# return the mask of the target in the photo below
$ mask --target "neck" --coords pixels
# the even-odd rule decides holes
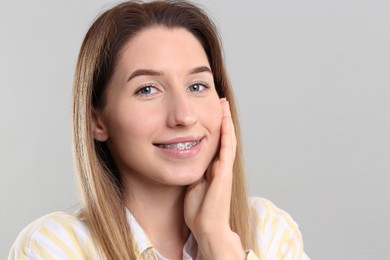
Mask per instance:
[[[166,257],[173,258],[180,258],[178,254],[182,255],[182,250],[190,232],[184,220],[184,205],[185,187],[175,186],[168,186],[154,183],[150,183],[139,182],[133,178],[126,183],[125,204],[141,226],[157,251]]]

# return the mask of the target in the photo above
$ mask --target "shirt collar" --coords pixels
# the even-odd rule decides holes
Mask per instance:
[[[135,218],[126,207],[126,213],[129,226],[132,233],[135,244],[134,249],[136,252],[137,258],[143,255],[147,252],[153,251],[157,259],[165,259],[157,251],[153,246],[150,241],[146,234]],[[195,239],[191,232],[184,246],[183,251],[183,259],[187,260],[198,259],[200,254],[198,252],[198,247]],[[153,250],[147,250],[151,248]]]
[[[128,209],[126,207],[126,213],[129,226],[135,243],[134,248],[138,257],[144,253],[148,248],[152,248],[153,247],[150,241],[146,235],[146,234],[137,221]]]

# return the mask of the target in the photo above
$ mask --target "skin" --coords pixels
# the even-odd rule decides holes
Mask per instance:
[[[140,32],[125,45],[107,90],[107,105],[101,110],[95,110],[93,132],[95,140],[106,141],[119,170],[125,189],[125,203],[145,231],[152,243],[163,256],[172,259],[182,259],[182,250],[191,230],[205,259],[245,259],[245,254],[238,237],[230,228],[229,219],[232,177],[232,170],[236,147],[236,140],[228,102],[218,97],[207,57],[199,41],[190,33],[184,29],[169,29],[162,27],[153,27]],[[199,153],[190,158],[175,158],[164,154],[156,145],[183,137],[187,139],[201,139]]]

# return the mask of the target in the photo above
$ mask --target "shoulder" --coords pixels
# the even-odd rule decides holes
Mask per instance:
[[[253,215],[256,228],[256,237],[260,253],[267,257],[265,259],[272,259],[276,258],[281,259],[307,259],[303,249],[302,235],[297,224],[287,212],[279,208],[269,200],[258,197],[251,197],[249,200],[250,205]]]
[[[89,231],[86,224],[77,215],[64,212],[55,212],[44,216],[32,222],[21,231],[13,245],[10,252],[9,259],[80,259],[89,258],[91,252],[95,252]]]
[[[250,197],[249,199],[250,207],[256,218],[256,222],[260,224],[265,224],[270,221],[275,220],[279,221],[287,228],[293,230],[298,229],[298,225],[287,212],[283,210],[278,207],[271,201],[264,198],[258,197]]]

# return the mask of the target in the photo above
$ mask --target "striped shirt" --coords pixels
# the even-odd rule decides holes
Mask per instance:
[[[97,247],[93,240],[86,224],[74,214],[62,212],[55,212],[42,217],[33,222],[23,229],[12,246],[8,259],[93,259],[104,259],[98,255]],[[258,244],[259,255],[255,255],[251,249],[247,250],[247,259],[251,260],[264,259],[268,260],[279,259],[309,259],[303,251],[303,244],[301,234],[297,225],[287,213],[278,208],[271,202],[262,198],[255,197],[250,199],[251,209],[255,212],[256,222],[256,236]],[[157,251],[153,246],[144,231],[131,213],[127,210],[127,216],[131,231],[133,233],[135,241],[135,252],[138,259],[166,260]],[[183,249],[183,259],[202,259],[197,247],[196,239],[194,238],[191,233]]]

